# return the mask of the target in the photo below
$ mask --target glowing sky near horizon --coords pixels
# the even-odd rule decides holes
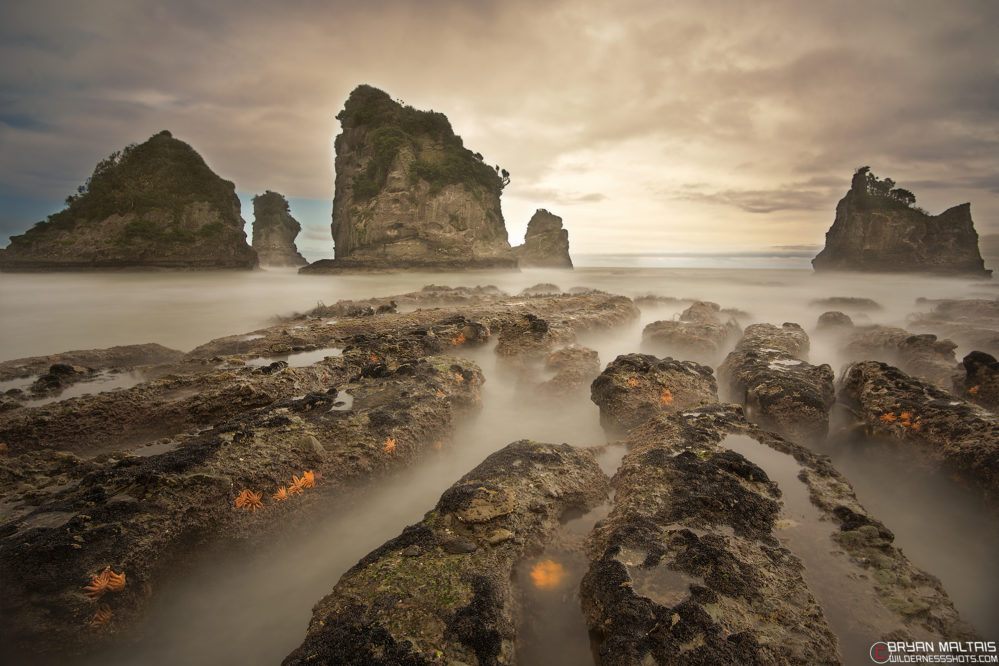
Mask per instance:
[[[331,256],[328,209],[333,184],[332,141],[340,129],[334,117],[355,85],[367,82],[418,108],[443,111],[469,147],[512,172],[502,205],[512,243],[519,243],[533,210],[544,207],[564,217],[574,254],[809,253],[819,248],[854,169],[865,164],[916,193],[919,205],[933,213],[969,200],[979,233],[999,233],[999,5],[985,0],[804,3],[779,0],[750,3],[631,0],[581,3],[573,0],[301,2],[99,1],[80,3],[40,0],[3,3],[0,18],[0,243],[56,209],[106,154],[165,129],[195,147],[218,174],[234,182],[244,198],[271,188],[287,196],[304,228],[298,244],[309,258]]]

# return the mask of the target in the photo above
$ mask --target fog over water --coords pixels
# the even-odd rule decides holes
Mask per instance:
[[[908,314],[931,308],[915,299],[998,297],[999,286],[989,281],[891,275],[819,275],[799,270],[584,268],[569,272],[535,271],[495,273],[302,276],[290,271],[188,273],[0,275],[0,357],[4,359],[150,341],[186,351],[217,336],[250,333],[269,324],[274,315],[308,311],[317,303],[402,293],[433,284],[456,286],[494,285],[513,295],[536,283],[551,282],[562,288],[589,287],[634,297],[648,294],[715,301],[724,309],[738,309],[738,324],[797,322],[812,336],[811,363],[830,363],[838,377],[847,361],[832,340],[813,334],[817,315],[832,308],[809,304],[812,300],[834,296],[872,298],[884,309],[849,313],[857,324],[875,323],[905,327]],[[276,663],[302,642],[313,605],[332,589],[340,575],[364,555],[430,511],[443,491],[493,451],[520,438],[588,446],[603,446],[609,439],[600,426],[598,408],[585,397],[555,409],[533,398],[498,359],[491,344],[461,353],[483,369],[482,412],[459,427],[450,446],[321,510],[307,520],[308,528],[276,536],[263,544],[230,546],[202,555],[184,577],[173,580],[154,596],[143,641],[137,647],[96,655],[91,664]],[[988,639],[999,639],[999,528],[979,495],[941,474],[926,471],[916,454],[834,436],[820,448],[855,485],[860,501],[896,534],[896,543],[915,563],[941,579],[959,610]],[[652,321],[672,318],[688,306],[689,301],[643,307],[641,320],[608,333],[583,335],[578,342],[598,351],[603,367],[619,354],[640,351],[641,329]],[[601,458],[612,470],[620,452]],[[844,654],[847,664],[861,660]],[[957,349],[959,359],[971,349]]]

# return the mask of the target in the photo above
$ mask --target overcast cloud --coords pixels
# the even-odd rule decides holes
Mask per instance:
[[[308,218],[323,206],[296,207],[294,199],[320,201],[332,197],[332,139],[340,129],[334,117],[356,84],[370,83],[411,104],[444,112],[467,145],[513,174],[502,201],[512,242],[519,242],[533,209],[546,207],[565,219],[574,253],[765,251],[775,245],[819,245],[856,166],[867,165],[917,193],[918,205],[933,212],[969,200],[979,233],[999,232],[999,4],[991,1],[697,2],[538,0],[449,0],[338,2],[12,1],[0,9],[0,233],[15,233],[29,226],[25,201],[58,202],[84,181],[99,158],[166,128],[199,150],[212,168],[248,196],[271,188],[292,198],[292,212]],[[330,254],[331,239],[315,237],[327,219],[301,219],[309,231],[299,238],[307,255]]]

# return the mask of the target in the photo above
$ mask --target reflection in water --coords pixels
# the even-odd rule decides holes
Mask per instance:
[[[334,348],[324,348],[320,349],[288,354],[254,358],[246,361],[245,365],[252,367],[263,367],[278,361],[284,361],[291,367],[306,367],[323,360],[328,357],[342,356],[342,349]]]

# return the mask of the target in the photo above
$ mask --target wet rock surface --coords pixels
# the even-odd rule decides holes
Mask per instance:
[[[657,353],[665,353],[683,359],[712,364],[719,361],[730,341],[737,339],[742,331],[734,319],[730,318],[723,324],[720,314],[720,306],[715,303],[697,301],[682,312],[678,320],[663,320],[648,324],[643,331],[643,347]]]
[[[514,565],[530,554],[539,551],[558,529],[560,521],[569,510],[587,510],[606,500],[608,485],[591,453],[565,445],[545,444],[521,440],[493,454],[446,491],[425,518],[362,559],[340,579],[333,591],[316,605],[305,642],[284,660],[284,664],[416,664],[439,663],[492,664],[515,663],[519,610],[511,582]]]
[[[914,334],[904,329],[884,326],[874,326],[855,330],[848,338],[843,351],[851,358],[882,361],[899,367],[907,373],[918,376],[942,387],[949,387],[957,364],[954,352],[958,345],[950,340],[939,340],[935,334]]]
[[[0,362],[0,381],[45,374],[53,364],[58,364],[82,367],[92,370],[101,370],[111,368],[123,369],[138,366],[174,362],[178,361],[184,356],[183,352],[171,349],[155,343],[119,346],[104,349],[74,350],[52,355],[16,359]]]
[[[647,354],[628,354],[617,357],[591,384],[591,399],[600,409],[601,424],[612,431],[625,432],[657,414],[681,411],[703,403],[717,401],[717,387],[711,368],[691,361],[678,361],[671,358],[661,359]]]
[[[829,410],[835,400],[832,369],[827,365],[814,366],[802,360],[809,347],[808,335],[797,324],[785,323],[779,328],[770,324],[755,324],[747,327],[743,337],[718,369],[718,375],[724,396],[726,391],[736,400],[745,404],[750,417],[796,441],[808,442],[824,438],[828,432]]]
[[[914,567],[892,544],[892,534],[862,508],[845,479],[824,458],[747,422],[738,406],[715,404],[677,414],[656,416],[632,431],[626,441],[629,451],[612,482],[616,497],[609,517],[598,523],[589,540],[590,567],[582,586],[583,607],[591,630],[596,635],[599,664],[682,663],[747,663],[770,664],[860,663],[871,642],[859,646],[844,637],[862,629],[863,636],[899,640],[937,636],[974,637],[953,608],[937,580]],[[816,546],[827,558],[818,567],[813,560],[804,564],[789,533],[805,528],[790,520],[785,502],[791,488],[780,489],[757,463],[725,447],[727,438],[735,435],[754,442],[763,451],[786,453],[800,469],[795,480],[807,486],[808,496],[828,524],[828,547]],[[844,608],[854,616],[842,618]],[[843,632],[838,642],[832,631]]]
[[[861,362],[851,366],[842,380],[839,394],[841,400],[850,405],[872,433],[896,440],[903,444],[915,446],[930,459],[986,489],[993,499],[999,498],[999,424],[992,413],[922,380],[910,376],[896,368],[882,362]]]
[[[549,355],[545,362],[545,371],[556,373],[553,377],[537,385],[537,391],[546,396],[557,399],[570,397],[587,389],[592,381],[600,374],[600,363],[598,353],[591,349],[573,344],[555,351]]]
[[[999,406],[999,362],[991,355],[976,350],[965,356],[960,367],[962,371],[955,376],[953,381],[955,392],[965,399],[983,406],[993,411]]]

